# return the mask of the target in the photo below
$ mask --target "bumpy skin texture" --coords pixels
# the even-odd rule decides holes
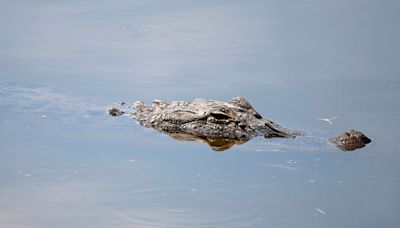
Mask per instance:
[[[292,138],[302,134],[298,132],[290,131],[282,128],[278,125],[260,115],[244,97],[234,97],[229,102],[200,99],[196,99],[191,102],[177,101],[173,101],[169,103],[159,100],[154,100],[151,105],[147,105],[140,101],[135,102],[132,113],[115,108],[108,109],[111,116],[128,115],[139,122],[143,126],[148,127],[167,134],[176,139],[188,141],[198,141],[207,143],[213,150],[220,151],[226,150],[236,144],[242,144],[246,142],[254,136],[263,136],[267,138],[276,137],[281,137]],[[357,131],[351,130],[335,137],[329,140],[343,151],[351,151],[363,147],[372,141],[362,133]],[[121,106],[125,104],[124,101]]]
[[[296,134],[282,128],[271,121],[264,118],[256,112],[247,100],[242,97],[236,97],[228,102],[200,99],[196,99],[191,102],[175,101],[170,103],[166,103],[160,100],[154,100],[151,105],[146,105],[140,101],[136,102],[134,106],[135,110],[132,116],[142,125],[153,128],[157,130],[169,133],[178,133],[189,134],[193,136],[212,138],[222,138],[242,140],[247,140],[254,136],[277,137],[294,137]]]
[[[367,144],[371,142],[371,139],[370,139],[361,132],[353,130],[350,130],[331,139],[330,141],[343,151],[352,151],[363,147]]]

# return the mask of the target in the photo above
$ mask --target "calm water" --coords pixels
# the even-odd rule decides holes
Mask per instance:
[[[276,227],[400,227],[400,64],[400,21],[398,1],[329,1],[305,0],[292,2],[280,1],[172,1],[35,1],[3,2],[0,11],[0,227]],[[143,100],[147,103],[156,98],[167,100],[191,100],[198,97],[226,100],[239,95],[246,97],[260,113],[287,128],[306,132],[306,136],[295,139],[256,139],[223,152],[212,151],[206,144],[179,141],[140,126],[126,118],[110,118],[104,111],[115,102]],[[365,148],[352,152],[343,152],[328,144],[328,138],[349,129],[361,130],[374,140]],[[316,118],[339,116],[332,126]]]

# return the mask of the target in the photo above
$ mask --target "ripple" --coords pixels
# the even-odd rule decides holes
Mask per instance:
[[[237,196],[235,192],[229,189],[217,188],[197,188],[197,191],[192,191],[191,187],[171,187],[167,188],[150,188],[134,190],[119,197],[119,201],[110,212],[111,218],[115,224],[124,225],[129,225],[135,227],[242,227],[253,226],[261,222],[262,219],[260,211],[256,210],[256,205],[252,205],[247,200]]]

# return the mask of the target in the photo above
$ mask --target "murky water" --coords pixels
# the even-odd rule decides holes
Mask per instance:
[[[400,47],[399,3],[395,1],[326,1],[308,0],[292,2],[278,1],[123,1],[101,2],[95,1],[21,2],[3,3],[0,12],[0,154],[0,227],[379,227],[398,227],[400,223],[400,140],[400,71],[399,67]],[[110,118],[104,111],[115,102],[143,100],[147,103],[156,98],[167,100],[190,100],[199,97],[224,101],[239,95],[246,97],[261,114],[287,128],[306,132],[306,136],[293,139],[271,139],[257,138],[222,152],[212,151],[206,144],[180,141],[142,127],[127,118]],[[361,130],[374,140],[365,148],[352,152],[342,152],[327,142],[330,137],[349,129]],[[329,118],[339,116],[331,125],[316,118]]]

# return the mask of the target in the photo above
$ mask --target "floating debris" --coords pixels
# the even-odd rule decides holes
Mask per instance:
[[[257,149],[256,152],[277,152],[280,150],[278,149]]]
[[[315,208],[316,211],[323,215],[326,215],[327,213],[321,209],[319,208]]]
[[[336,115],[335,117],[329,118],[316,118],[319,120],[328,122],[330,125],[333,125],[333,121],[338,118]]]
[[[288,160],[287,163],[290,164],[295,164],[298,163],[294,160]]]
[[[284,165],[272,164],[262,164],[262,166],[267,167],[280,168],[290,170],[296,172],[297,172],[296,168],[291,166]]]
[[[115,108],[112,108],[108,110],[109,114],[112,116],[119,116],[125,114],[125,112],[119,109]]]
[[[114,102],[115,105],[123,106],[127,103],[124,101],[120,101],[118,102]]]

